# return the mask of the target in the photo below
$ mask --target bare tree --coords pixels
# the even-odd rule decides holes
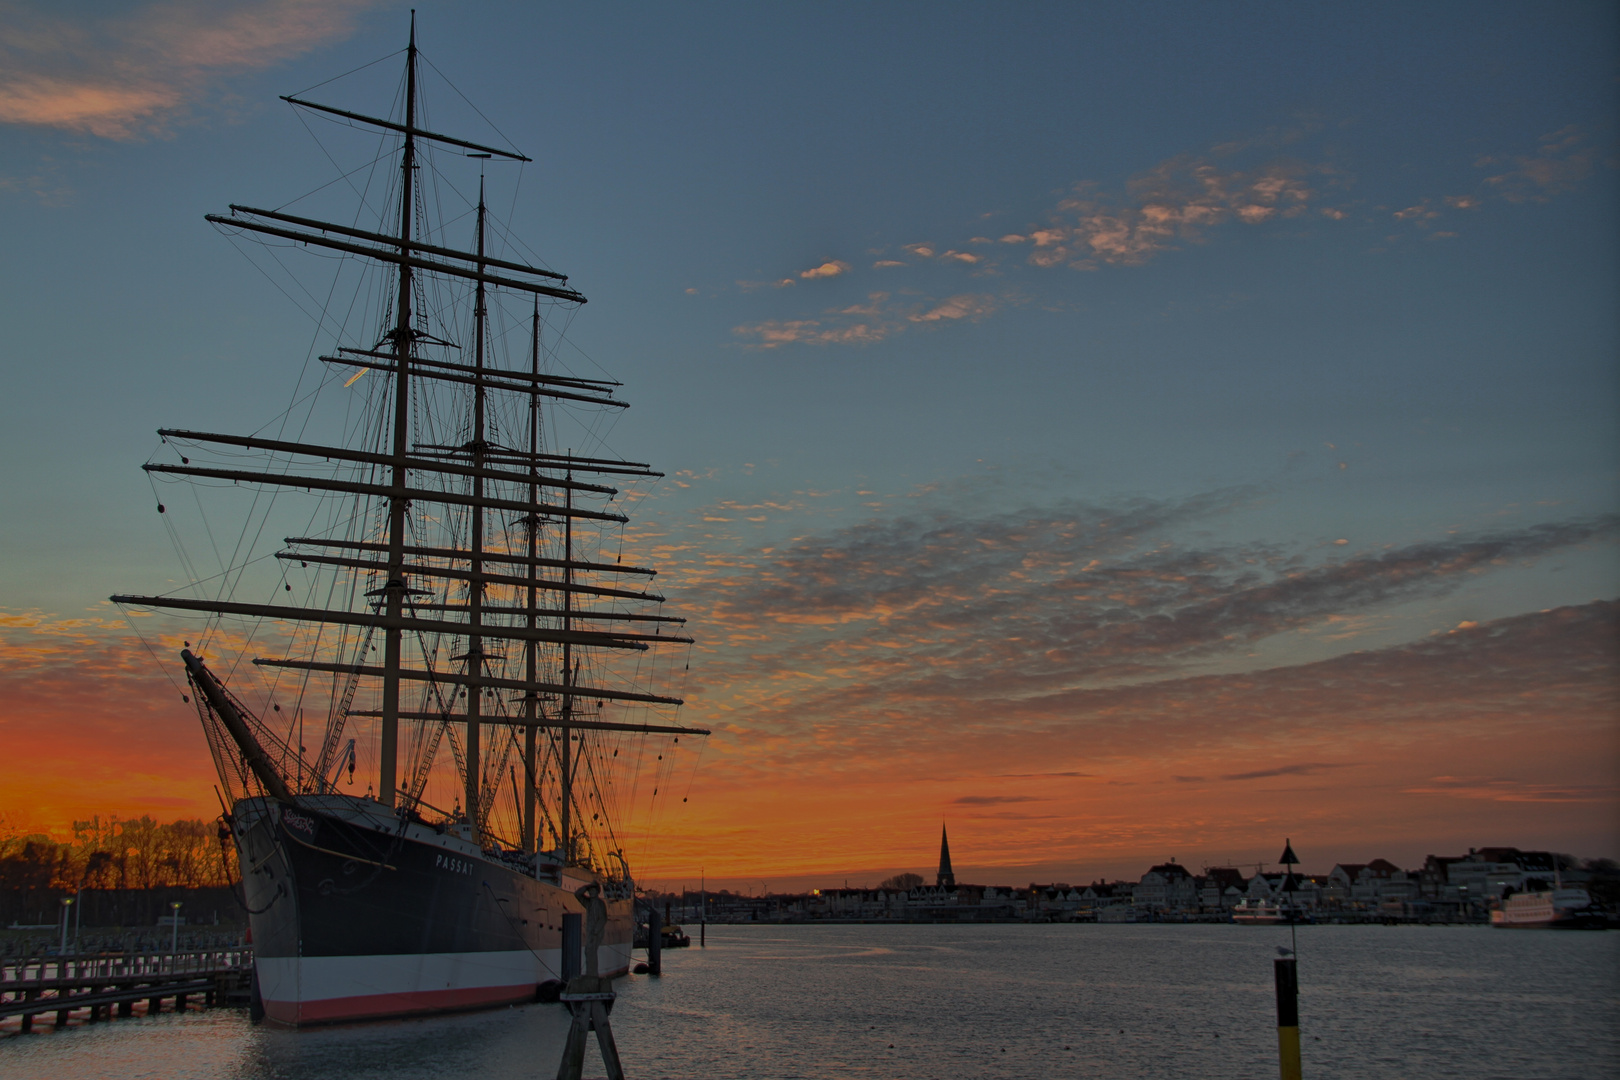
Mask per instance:
[[[886,879],[880,884],[879,888],[887,890],[908,891],[924,884],[925,879],[921,875],[911,872],[904,872],[892,876]]]

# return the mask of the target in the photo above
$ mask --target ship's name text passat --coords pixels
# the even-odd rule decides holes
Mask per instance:
[[[472,871],[472,865],[464,860],[443,854],[436,855],[435,868],[442,868],[453,872],[470,875]]]

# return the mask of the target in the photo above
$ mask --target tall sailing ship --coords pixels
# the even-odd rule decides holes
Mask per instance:
[[[286,413],[251,435],[163,428],[161,449],[144,467],[156,484],[238,489],[244,512],[227,531],[203,517],[220,569],[165,595],[115,595],[114,603],[190,622],[179,658],[217,769],[254,943],[257,996],[268,1019],[291,1026],[492,1006],[532,999],[541,985],[564,976],[563,915],[584,909],[575,891],[598,885],[610,912],[598,967],[608,976],[629,968],[635,882],[631,820],[670,788],[680,739],[708,732],[674,723],[689,638],[651,585],[655,570],[623,561],[625,488],[654,481],[650,465],[561,445],[560,424],[576,422],[583,442],[624,405],[613,380],[577,375],[561,352],[567,321],[586,298],[524,250],[489,211],[485,172],[526,155],[429,130],[418,85],[423,69],[413,20],[395,107],[386,119],[289,96],[301,116],[365,133],[371,166],[339,177],[361,203],[350,223],[239,205],[206,218],[239,243],[308,250],[338,261],[330,297],[347,281],[353,298],[324,304],[316,393],[303,378]],[[271,551],[254,544],[298,522]],[[238,535],[230,555],[220,555],[226,531]]]

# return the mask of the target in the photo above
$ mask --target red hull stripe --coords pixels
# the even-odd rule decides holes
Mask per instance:
[[[267,1018],[277,1023],[294,1026],[474,1009],[533,1000],[535,985],[524,985],[433,990],[353,996],[300,1002],[265,1000],[264,1005]]]

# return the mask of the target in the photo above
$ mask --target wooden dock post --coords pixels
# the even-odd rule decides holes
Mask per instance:
[[[649,905],[648,914],[648,935],[647,957],[649,974],[655,976],[661,975],[662,917],[655,905]]]
[[[1301,1052],[1297,999],[1298,993],[1297,964],[1295,957],[1274,960],[1280,1071],[1280,1080],[1302,1080]]]
[[[609,1080],[624,1080],[624,1074],[608,1019],[608,1008],[617,996],[610,990],[591,992],[584,988],[588,985],[606,986],[609,980],[583,976],[570,985],[580,987],[580,992],[564,992],[559,999],[569,1007],[573,1017],[556,1080],[581,1080],[588,1034],[594,1029]]]
[[[562,915],[561,964],[560,978],[566,983],[580,975],[582,971],[581,963],[583,948],[582,922],[584,917],[579,913],[566,913]]]

